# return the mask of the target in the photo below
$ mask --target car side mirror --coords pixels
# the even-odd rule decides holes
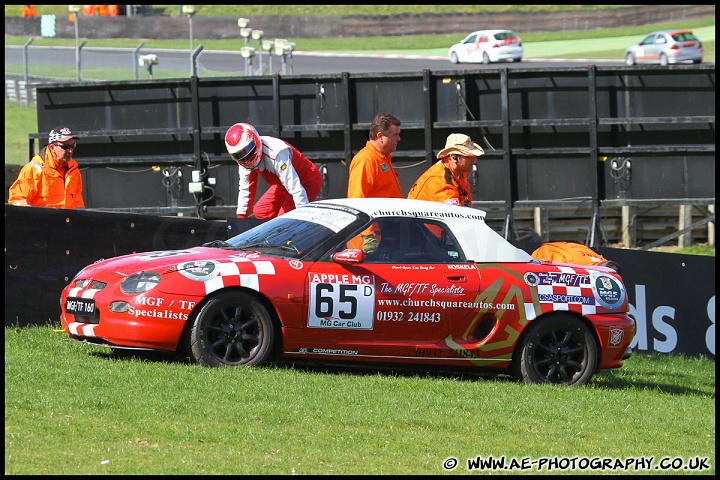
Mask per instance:
[[[349,248],[351,249],[345,249],[335,253],[332,257],[334,262],[344,265],[350,265],[362,263],[364,262],[364,253],[362,249]]]

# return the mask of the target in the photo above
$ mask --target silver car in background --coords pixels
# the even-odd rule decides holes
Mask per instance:
[[[449,59],[451,63],[482,63],[486,64],[504,61],[521,62],[523,55],[522,41],[513,31],[504,29],[482,30],[473,32],[459,43],[449,48]]]
[[[625,54],[625,63],[629,66],[644,63],[658,64],[662,66],[684,62],[691,62],[697,64],[702,63],[704,51],[702,43],[690,30],[663,30],[650,33],[638,44],[626,49]]]

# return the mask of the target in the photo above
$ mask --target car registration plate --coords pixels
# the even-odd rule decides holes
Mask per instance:
[[[80,298],[67,298],[66,300],[65,309],[67,313],[79,314],[84,315],[95,315],[95,304],[94,300],[90,299]]]

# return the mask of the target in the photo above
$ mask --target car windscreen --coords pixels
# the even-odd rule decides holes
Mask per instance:
[[[515,34],[512,32],[499,32],[494,34],[494,38],[497,40],[505,40],[517,38]]]
[[[256,250],[265,253],[300,258],[320,245],[324,244],[340,233],[344,229],[355,222],[362,221],[358,217],[347,212],[331,209],[303,207],[289,212],[281,216],[268,221],[228,239],[227,244],[236,249]]]
[[[698,41],[697,37],[695,37],[693,33],[689,32],[684,32],[682,33],[677,33],[672,35],[672,37],[676,42],[697,41]]]

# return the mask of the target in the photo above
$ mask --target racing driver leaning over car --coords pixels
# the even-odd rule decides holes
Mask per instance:
[[[402,198],[402,191],[397,173],[392,164],[392,154],[396,149],[400,139],[400,129],[401,121],[395,116],[389,113],[381,112],[375,116],[369,130],[369,138],[365,146],[355,155],[350,163],[347,194],[347,198]],[[376,249],[380,239],[380,232],[376,222],[359,235],[347,242],[348,248],[363,248],[365,253],[373,253]]]
[[[260,136],[255,128],[247,123],[236,123],[226,131],[225,142],[229,155],[239,164],[239,190],[237,212],[237,218],[248,218],[252,212],[257,219],[271,219],[315,200],[322,188],[322,176],[317,166],[294,147],[284,140],[269,136]],[[255,203],[258,175],[261,175],[270,186],[261,198]]]
[[[26,164],[22,167],[16,180],[9,188],[8,203],[17,206],[32,206],[74,209],[85,209],[82,193],[82,178],[77,161],[71,157],[75,151],[77,135],[73,134],[70,128],[62,126],[51,130],[48,139],[48,144]]]
[[[440,160],[428,168],[418,179],[411,188],[407,198],[411,199],[428,200],[463,206],[471,206],[472,198],[468,183],[468,175],[479,156],[484,155],[484,150],[468,136],[460,133],[452,133],[447,138],[445,146],[436,156]]]

